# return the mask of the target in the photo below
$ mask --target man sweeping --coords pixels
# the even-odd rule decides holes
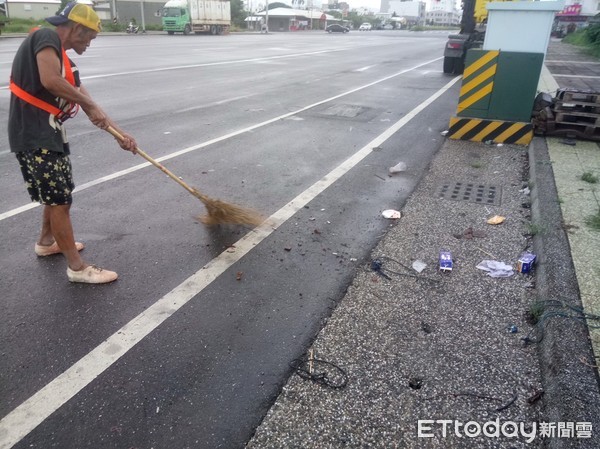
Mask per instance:
[[[43,204],[42,228],[39,238],[34,248],[36,254],[41,257],[62,253],[68,261],[67,276],[70,282],[97,283],[108,283],[117,279],[117,273],[86,263],[79,253],[85,245],[75,241],[70,215],[74,185],[69,157],[70,151],[63,122],[75,114],[80,106],[93,124],[102,129],[106,129],[110,126],[120,131],[124,139],[117,141],[122,148],[135,154],[137,144],[133,138],[120,130],[116,125],[96,103],[81,84],[77,66],[66,56],[66,50],[72,49],[81,56],[102,28],[99,17],[90,6],[70,2],[59,14],[45,19],[57,29],[40,28],[26,38],[18,50],[13,62],[10,85],[11,93],[8,128],[10,149],[16,154],[29,194],[33,200]]]

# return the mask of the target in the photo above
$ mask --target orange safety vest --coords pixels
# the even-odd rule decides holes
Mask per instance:
[[[11,76],[10,83],[10,89],[13,94],[22,100],[47,112],[55,116],[57,121],[61,123],[77,114],[80,105],[73,102],[69,102],[64,110],[57,107],[43,100],[38,98],[27,92],[17,85],[15,84]],[[62,51],[63,61],[65,72],[65,78],[72,86],[76,87],[75,80],[70,61],[63,47]]]

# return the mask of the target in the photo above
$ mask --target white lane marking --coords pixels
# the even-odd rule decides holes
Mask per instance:
[[[0,449],[9,449],[23,438],[107,369],[150,333],[209,285],[230,267],[265,239],[293,215],[359,163],[417,115],[436,100],[462,77],[456,77],[384,132],[378,136],[345,161],[269,217],[263,224],[247,234],[234,244],[235,252],[223,252],[112,335],[68,369],[12,411],[0,421]]]
[[[321,50],[317,51],[284,55],[279,55],[264,57],[237,60],[233,60],[216,62],[174,66],[151,69],[144,69],[132,71],[111,73],[86,76],[81,77],[81,80],[86,80],[122,76],[126,76],[147,73],[163,72],[167,71],[206,67],[216,66],[262,62],[280,59],[292,58],[317,55],[334,52],[344,51],[347,49],[341,49]],[[4,89],[8,89],[8,85],[0,86],[0,90]]]
[[[576,75],[560,74],[552,73],[552,76],[555,77],[563,77],[572,78],[599,79],[600,77],[600,76],[592,76]]]
[[[395,77],[414,70],[426,65],[442,59],[442,56],[380,79],[317,102],[299,109],[267,120],[204,142],[178,151],[156,159],[159,163],[163,161],[194,151],[204,148],[208,146],[256,129],[287,118],[313,108],[367,88]],[[114,173],[84,184],[76,188],[73,192],[78,192],[99,184],[118,178],[149,166],[151,164],[146,162],[130,168]],[[38,206],[38,203],[33,203],[0,214],[0,221],[8,218]]]
[[[188,108],[178,110],[178,113],[182,113],[189,112],[195,110],[208,108],[225,104],[239,100],[250,98],[259,94],[252,94],[250,95],[246,95],[229,98],[214,102]]]
[[[545,60],[544,62],[545,64],[552,63],[558,63],[571,65],[574,64],[589,64],[591,65],[596,64],[600,64],[600,62],[590,61],[572,61],[554,60]]]
[[[369,65],[371,66],[367,66],[357,69],[353,70],[356,72],[362,72],[367,70],[375,66],[373,65]]]

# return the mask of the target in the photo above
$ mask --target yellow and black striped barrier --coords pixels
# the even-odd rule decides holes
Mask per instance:
[[[496,73],[499,51],[496,50],[492,51],[483,52],[483,55],[464,68],[463,78],[457,110],[457,115],[470,117],[478,115],[469,114],[470,110],[488,110],[494,86],[494,77]]]
[[[531,104],[524,100],[526,96],[520,90],[525,83],[522,79],[524,75],[527,83],[532,84],[536,78],[536,72],[523,74],[524,68],[531,58],[538,58],[535,54],[520,54],[513,52],[502,52],[498,50],[490,50],[472,49],[467,54],[456,114],[450,121],[448,137],[452,139],[482,142],[509,143],[523,145],[529,144],[533,137],[533,128],[531,122],[524,122],[531,117]],[[533,103],[534,90],[530,96]]]
[[[533,137],[533,127],[531,123],[517,122],[511,122],[495,120],[467,118],[463,117],[451,117],[449,130],[447,136],[452,139],[481,142],[508,143],[522,145],[528,145],[531,141]]]

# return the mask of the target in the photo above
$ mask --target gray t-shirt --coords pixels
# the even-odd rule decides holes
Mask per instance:
[[[42,148],[61,153],[69,154],[69,146],[63,124],[55,120],[55,116],[11,94],[8,127],[9,144],[12,152],[18,152]],[[37,53],[48,47],[52,47],[57,52],[64,70],[61,42],[57,33],[52,29],[42,28],[29,35],[22,43],[15,56],[12,67],[11,77],[15,84],[28,93],[50,104],[59,108],[64,106],[65,101],[56,97],[43,87],[40,78],[36,57]],[[71,62],[76,86],[80,85],[79,73],[75,65]]]

